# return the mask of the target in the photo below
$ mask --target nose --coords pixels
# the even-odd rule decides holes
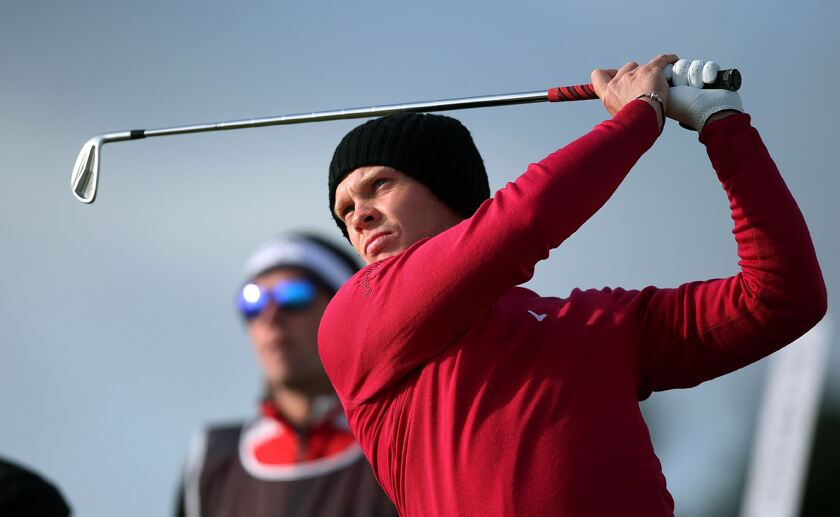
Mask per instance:
[[[356,231],[360,232],[363,230],[371,228],[381,220],[381,213],[374,207],[367,203],[360,203],[356,205],[349,223]]]
[[[257,319],[265,323],[270,323],[274,325],[280,325],[284,320],[285,313],[273,299],[269,299],[266,305],[261,312],[257,315]]]

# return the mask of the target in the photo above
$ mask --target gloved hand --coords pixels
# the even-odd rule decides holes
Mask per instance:
[[[662,71],[673,86],[669,90],[666,116],[679,122],[684,127],[701,132],[708,118],[715,113],[726,110],[735,110],[743,113],[743,106],[738,92],[724,89],[702,89],[704,84],[711,84],[716,78],[720,68],[714,61],[708,61],[680,59],[671,67],[667,67]]]

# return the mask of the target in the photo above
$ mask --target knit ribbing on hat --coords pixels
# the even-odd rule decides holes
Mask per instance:
[[[445,204],[465,218],[471,217],[483,201],[489,198],[489,183],[482,159],[469,132],[458,120],[443,115],[411,113],[400,113],[371,120],[355,128],[344,137],[335,150],[330,166],[328,183],[330,212],[344,235],[348,237],[346,225],[333,214],[337,186],[347,174],[360,167],[374,165],[388,166],[408,175],[424,184]]]

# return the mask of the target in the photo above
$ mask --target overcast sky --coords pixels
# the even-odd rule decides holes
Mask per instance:
[[[104,146],[101,189],[95,205],[83,206],[70,193],[70,170],[84,140],[106,132],[380,104],[544,89],[553,85],[589,82],[589,71],[672,51],[689,58],[713,59],[744,74],[743,100],[807,219],[826,278],[835,322],[840,271],[837,147],[838,22],[840,9],[835,1],[703,2],[678,11],[674,2],[402,2],[32,1],[0,2],[0,243],[0,454],[28,464],[57,482],[79,515],[144,517],[168,514],[191,432],[204,422],[246,417],[254,412],[259,389],[258,370],[232,304],[244,260],[258,244],[279,231],[309,227],[341,240],[327,210],[326,171],[333,149],[352,121],[153,139]],[[544,295],[564,296],[574,287],[677,285],[686,281],[732,275],[738,270],[726,200],[695,134],[669,123],[656,145],[645,155],[607,206],[539,267],[530,287]],[[766,364],[759,364],[689,391],[656,395],[645,406],[679,516],[705,515],[742,474]],[[560,105],[535,105],[454,112],[472,132],[487,165],[493,190],[518,176],[527,165],[582,134],[607,116],[597,101]],[[840,372],[836,337],[831,361],[835,380]],[[839,401],[837,381],[830,381],[830,396]]]

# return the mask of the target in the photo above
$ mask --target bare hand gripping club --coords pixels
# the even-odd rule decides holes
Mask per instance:
[[[598,99],[593,87],[590,83],[580,85],[556,87],[545,90],[528,92],[387,105],[277,116],[145,130],[132,130],[98,135],[87,141],[80,152],[74,166],[71,179],[71,186],[74,196],[83,203],[91,203],[96,199],[100,164],[100,147],[106,143],[181,134],[328,121],[333,120],[377,117],[402,112],[431,112],[545,102],[559,102]],[[704,87],[738,90],[741,84],[741,76],[736,68],[719,71],[716,81]]]

